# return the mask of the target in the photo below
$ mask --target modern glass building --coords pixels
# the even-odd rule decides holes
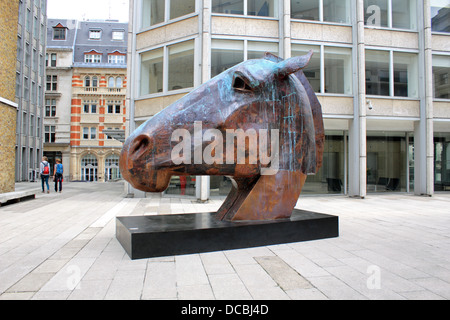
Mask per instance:
[[[267,51],[284,58],[302,55],[312,48],[315,54],[305,72],[322,105],[326,137],[323,166],[317,175],[308,177],[303,194],[342,194],[359,197],[374,192],[407,192],[417,194],[431,195],[436,191],[450,191],[450,85],[448,79],[450,68],[450,4],[448,0],[356,0],[235,0],[130,0],[128,75],[130,89],[127,96],[128,112],[127,116],[128,134],[149,118],[196,87],[228,68],[247,59],[260,58]],[[196,195],[203,200],[213,195],[227,195],[231,184],[226,177],[174,177],[167,193]]]

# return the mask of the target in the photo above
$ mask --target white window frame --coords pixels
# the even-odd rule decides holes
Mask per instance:
[[[84,57],[84,62],[87,63],[101,63],[102,61],[102,54],[85,54]]]
[[[100,29],[90,29],[89,32],[89,40],[101,40],[102,36],[102,30]]]
[[[108,55],[108,63],[113,64],[125,64],[126,62],[126,56],[124,55],[123,55],[112,54]]]

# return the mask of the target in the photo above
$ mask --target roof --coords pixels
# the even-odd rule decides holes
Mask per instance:
[[[128,23],[123,23],[111,21],[106,21],[102,22],[96,21],[81,21],[79,25],[75,47],[74,60],[76,62],[84,62],[84,55],[89,52],[95,51],[102,54],[102,62],[108,62],[108,55],[117,51],[121,53],[126,53],[127,49]],[[97,30],[101,31],[101,37],[97,40],[90,39],[90,30]],[[123,31],[123,40],[113,40],[112,36],[114,31]]]
[[[102,54],[102,60],[101,67],[113,68],[126,68],[126,63],[123,65],[117,65],[107,64],[108,60],[108,55],[112,54],[114,55],[121,54],[126,55],[127,51],[128,35],[128,24],[110,20],[100,21],[82,21],[62,19],[48,19],[47,24],[47,48],[60,48],[58,49],[68,48],[72,49],[74,53],[74,65],[80,67],[100,67],[98,63],[84,63],[85,54]],[[53,33],[55,28],[66,28],[66,40],[53,40]],[[123,31],[123,40],[113,40],[113,31]],[[95,30],[101,32],[99,39],[90,39],[90,30]]]
[[[76,32],[77,20],[57,19],[47,19],[47,47],[68,48],[73,48]],[[53,40],[53,34],[54,28],[66,28],[66,40]]]

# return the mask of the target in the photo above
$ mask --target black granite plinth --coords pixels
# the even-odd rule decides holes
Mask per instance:
[[[216,212],[210,213],[176,214],[168,215],[116,217],[116,237],[131,259],[137,259],[164,256],[199,253],[288,243],[338,237],[338,217],[319,213],[294,209],[291,218],[272,221],[252,221],[238,222],[218,221],[215,217]]]

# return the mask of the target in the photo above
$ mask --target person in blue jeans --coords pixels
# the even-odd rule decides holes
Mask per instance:
[[[45,188],[44,183],[46,184],[47,188],[47,193],[49,193],[49,185],[48,181],[50,174],[50,165],[46,156],[45,155],[42,159],[42,161],[40,164],[40,173],[42,185],[42,192],[45,193]]]
[[[61,194],[62,190],[63,172],[63,166],[61,162],[61,159],[56,159],[56,163],[54,167],[53,179],[55,183],[55,192],[58,192],[58,184],[59,186],[59,191]]]

